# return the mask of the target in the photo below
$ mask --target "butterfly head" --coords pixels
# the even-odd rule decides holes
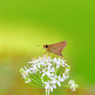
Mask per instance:
[[[50,45],[44,45],[43,48],[47,49],[49,46]]]

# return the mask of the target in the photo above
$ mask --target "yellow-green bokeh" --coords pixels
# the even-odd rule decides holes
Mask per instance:
[[[71,67],[70,75],[70,79],[74,79],[80,86],[75,93],[71,93],[69,89],[65,88],[58,88],[50,95],[95,95],[95,64],[94,60],[95,48],[95,43],[94,39],[95,33],[95,2],[91,0],[15,0],[17,1],[9,0],[3,0],[1,1],[0,2],[0,95],[45,95],[44,89],[41,89],[25,84],[19,71],[20,68],[25,66],[31,59],[33,57],[42,55],[41,54],[42,46],[37,47],[37,45],[40,45],[56,43],[62,41],[67,41],[67,45],[63,52],[64,57],[67,61],[67,62]]]

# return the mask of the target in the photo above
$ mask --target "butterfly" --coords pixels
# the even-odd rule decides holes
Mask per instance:
[[[67,41],[61,41],[63,42],[55,43],[50,45],[46,44],[48,45],[43,45],[43,48],[47,49],[46,50],[46,54],[48,52],[53,53],[62,57],[64,56],[61,54],[63,50],[67,44]]]

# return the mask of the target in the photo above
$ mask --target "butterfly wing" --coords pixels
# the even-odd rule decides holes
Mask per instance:
[[[61,53],[67,44],[67,41],[63,41],[58,43],[52,44],[51,43],[51,48],[53,53],[58,54],[60,53],[61,55]]]

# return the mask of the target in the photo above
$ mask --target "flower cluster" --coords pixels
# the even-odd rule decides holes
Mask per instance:
[[[70,77],[69,76],[70,66],[64,62],[66,62],[66,60],[60,58],[60,57],[58,58],[54,57],[56,58],[52,58],[49,56],[43,55],[45,56],[39,57],[38,59],[34,58],[36,59],[32,59],[32,61],[27,63],[29,64],[23,68],[20,69],[20,73],[21,73],[25,81],[25,83],[28,83],[34,86],[39,87],[45,88],[46,95],[49,95],[51,90],[52,93],[54,88],[55,90],[57,86],[62,87],[60,86],[65,86],[67,85],[62,85],[62,81],[63,82]],[[72,80],[70,81],[69,82],[67,86],[68,87],[73,91],[77,90],[75,89],[78,88],[78,84],[74,84],[76,83]],[[65,70],[63,73],[63,68],[65,68]],[[32,83],[35,82],[36,84],[36,85]]]

